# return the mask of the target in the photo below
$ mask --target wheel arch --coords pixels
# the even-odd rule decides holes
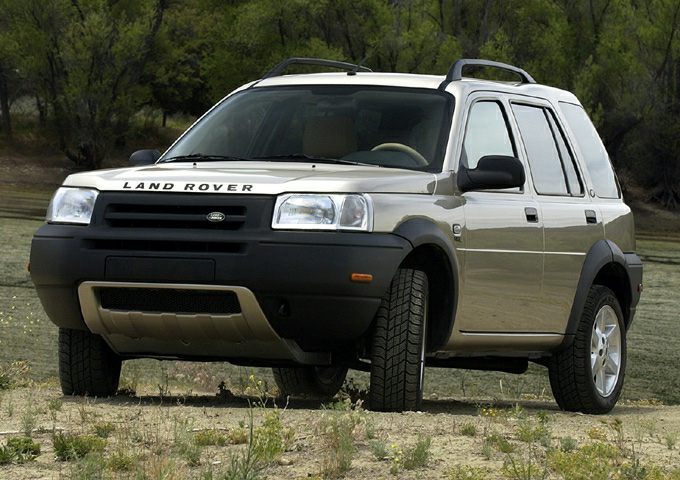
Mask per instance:
[[[630,326],[633,317],[634,307],[637,302],[637,298],[633,299],[632,282],[629,272],[629,262],[626,256],[616,244],[609,240],[600,240],[591,247],[586,256],[581,272],[567,326],[563,346],[568,345],[572,341],[578,327],[588,293],[593,284],[602,285],[611,289],[619,301],[624,317],[624,321],[626,329]]]
[[[459,292],[458,269],[458,263],[455,248],[445,233],[434,223],[425,219],[411,219],[399,225],[394,233],[408,240],[414,248],[403,260],[399,267],[417,269],[425,272],[429,280],[429,305],[427,335],[427,351],[434,351],[446,344],[453,330]]]

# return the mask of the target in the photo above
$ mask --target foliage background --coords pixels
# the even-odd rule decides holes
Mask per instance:
[[[539,82],[574,91],[594,118],[626,190],[641,187],[645,197],[672,209],[680,207],[680,0],[286,0],[0,0],[0,135],[8,141],[19,138],[12,114],[17,103],[29,101],[35,105],[36,119],[29,125],[69,158],[76,168],[99,168],[115,148],[125,148],[134,137],[144,136],[133,120],[143,111],[159,112],[159,124],[177,112],[197,116],[236,86],[260,77],[263,72],[288,56],[315,56],[362,62],[375,70],[443,74],[457,57],[483,57],[518,65],[529,71]]]

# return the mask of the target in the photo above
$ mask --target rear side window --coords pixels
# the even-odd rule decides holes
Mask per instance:
[[[569,193],[560,156],[545,108],[518,104],[513,104],[512,109],[517,121],[522,139],[525,146],[535,188],[539,194],[556,195],[568,195]]]
[[[583,157],[586,167],[589,172],[595,194],[602,198],[619,198],[620,194],[615,175],[613,171],[609,157],[595,128],[582,107],[577,105],[560,102],[560,107],[574,136]]]
[[[472,105],[469,114],[463,146],[463,158],[468,168],[473,169],[477,166],[479,159],[488,155],[494,155],[515,156],[515,155],[506,120],[500,105],[494,101],[480,101]]]

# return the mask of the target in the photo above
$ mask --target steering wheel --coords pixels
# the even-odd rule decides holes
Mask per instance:
[[[385,150],[390,151],[398,151],[406,154],[416,162],[420,166],[428,166],[429,162],[417,151],[411,147],[401,143],[384,143],[376,146],[371,149],[371,151],[381,151]]]

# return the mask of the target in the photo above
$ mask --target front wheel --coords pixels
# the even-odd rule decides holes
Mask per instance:
[[[559,406],[564,410],[595,414],[607,413],[614,407],[621,393],[623,384],[626,364],[626,332],[621,307],[614,293],[607,287],[594,285],[589,292],[574,340],[568,348],[555,354],[549,366],[550,381],[553,394]]]
[[[99,335],[95,335],[88,331],[59,328],[59,372],[61,388],[64,395],[82,395],[102,397],[115,395],[118,387],[122,361],[109,347]]]
[[[425,356],[426,327],[428,306],[428,278],[424,272],[411,269],[400,269],[392,281],[390,288],[377,313],[371,349],[371,363],[369,397],[370,408],[374,410],[391,411],[418,410],[422,402]]]

